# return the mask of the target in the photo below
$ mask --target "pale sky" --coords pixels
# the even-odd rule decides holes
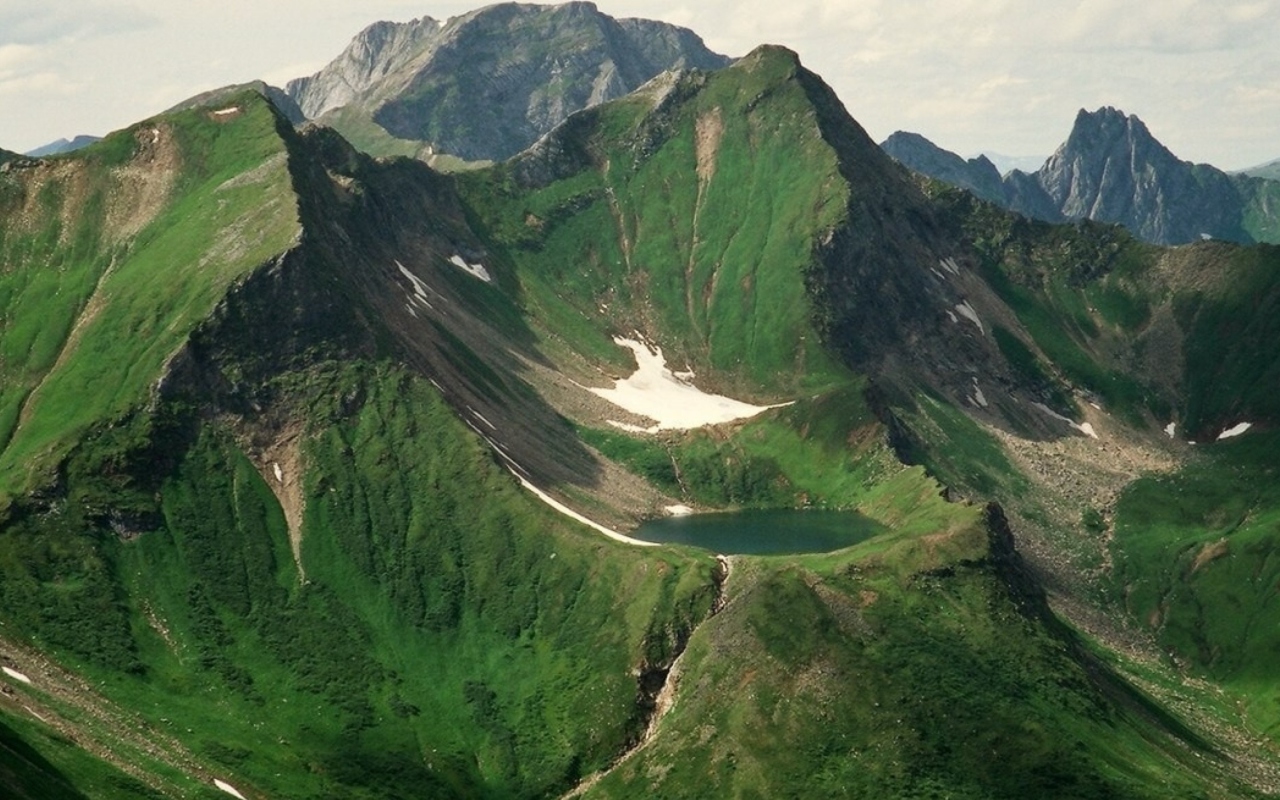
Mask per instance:
[[[850,112],[878,142],[899,128],[920,133],[945,148],[968,156],[986,150],[1015,156],[1048,155],[1065,139],[1078,109],[1110,105],[1142,118],[1157,138],[1184,159],[1236,170],[1280,158],[1280,0],[1233,2],[1229,0],[889,0],[597,0],[602,11],[618,17],[640,16],[689,26],[717,51],[736,57],[765,42],[787,45],[836,90]],[[402,21],[426,15],[444,19],[484,4],[449,0],[223,0],[217,4],[190,0],[0,0],[0,147],[24,152],[61,137],[105,133],[145,118],[203,90],[259,78],[277,84],[316,71],[339,53],[359,30],[378,19]]]

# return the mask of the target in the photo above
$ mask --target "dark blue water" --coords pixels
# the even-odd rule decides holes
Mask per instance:
[[[719,554],[771,555],[828,552],[851,546],[885,530],[884,526],[856,512],[802,510],[771,510],[705,514],[655,519],[643,524],[631,536],[646,541],[697,546]]]

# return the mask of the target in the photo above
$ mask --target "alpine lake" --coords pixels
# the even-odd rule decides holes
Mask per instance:
[[[818,510],[746,510],[735,512],[698,514],[665,517],[647,521],[629,535],[637,539],[657,543],[695,546],[723,555],[787,555],[830,552],[854,545],[886,530],[885,526],[857,512]]]

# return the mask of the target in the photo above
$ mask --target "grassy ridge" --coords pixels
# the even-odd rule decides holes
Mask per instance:
[[[142,402],[164,364],[199,322],[206,318],[229,284],[287,248],[299,231],[274,111],[256,93],[237,98],[241,112],[224,119],[203,109],[182,112],[120,132],[64,162],[72,178],[46,181],[37,191],[42,222],[27,230],[13,226],[0,231],[0,317],[4,322],[0,416],[0,499],[27,488],[36,471],[49,470],[77,437],[97,421],[120,416]],[[118,240],[120,222],[111,219],[130,198],[110,195],[109,187],[128,180],[116,173],[146,148],[165,148],[177,174],[153,218],[132,238]],[[21,193],[35,188],[10,185],[8,191]],[[163,168],[156,168],[152,179],[163,181]]]
[[[952,505],[953,529],[924,539],[888,536],[833,556],[808,558],[800,565],[774,560],[737,562],[728,607],[696,632],[682,661],[675,704],[648,746],[602,781],[588,796],[599,797],[786,797],[1141,798],[1206,796],[1200,757],[1129,706],[1099,693],[1097,678],[1074,657],[1070,640],[1048,631],[999,576],[973,510]],[[1211,796],[1245,796],[1249,792],[1233,787],[1209,791]]]

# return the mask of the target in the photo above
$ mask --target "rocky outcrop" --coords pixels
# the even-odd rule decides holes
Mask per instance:
[[[576,111],[627,94],[665,70],[684,68],[716,69],[729,64],[729,59],[711,52],[692,31],[664,23],[638,19],[615,19],[599,11],[593,3],[575,2],[552,7],[509,3],[491,6],[441,23],[428,17],[405,24],[380,22],[363,31],[340,57],[316,75],[289,82],[287,91],[311,118],[324,122],[326,114],[354,115],[377,125],[397,139],[429,143],[436,150],[471,160],[500,160],[520,152]]]

